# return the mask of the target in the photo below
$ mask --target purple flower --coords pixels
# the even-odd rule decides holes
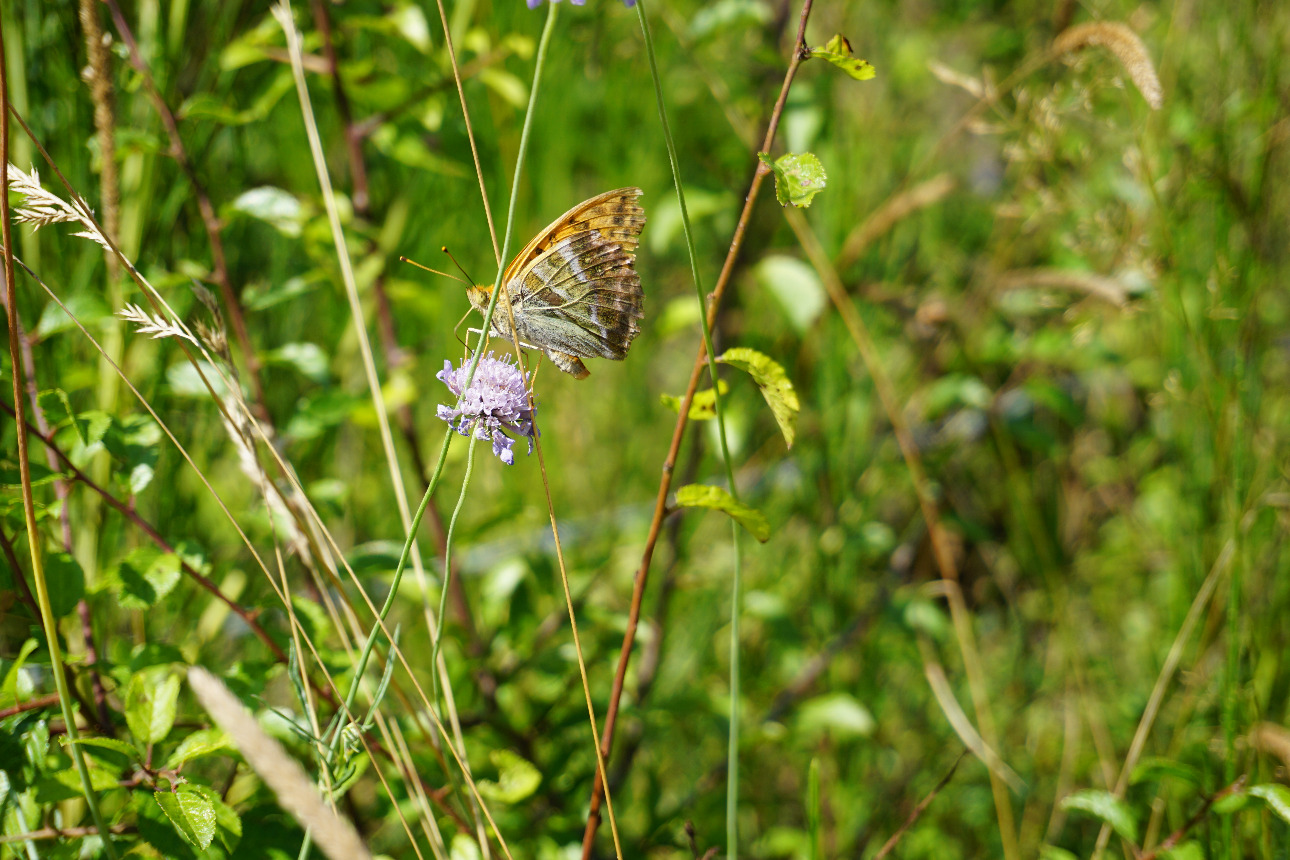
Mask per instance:
[[[456,370],[450,361],[445,360],[444,369],[436,375],[460,400],[455,408],[439,404],[436,416],[452,425],[462,436],[470,436],[472,427],[476,439],[492,442],[494,454],[508,466],[514,463],[512,447],[514,441],[505,431],[528,438],[530,455],[533,449],[534,427],[526,388],[527,376],[508,359],[497,360],[491,352],[480,360],[473,382],[466,388],[469,361],[465,361]]]
[[[527,0],[527,4],[530,9],[534,9],[541,5],[542,0]],[[635,5],[636,0],[623,0],[625,6],[630,8]],[[570,0],[575,5],[585,5],[586,0]],[[551,0],[551,2],[560,2],[560,0]]]

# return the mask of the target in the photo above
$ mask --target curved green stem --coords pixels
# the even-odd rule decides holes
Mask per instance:
[[[739,499],[728,444],[711,330],[707,317],[705,299],[698,267],[697,254],[687,208],[677,152],[668,117],[644,0],[637,0],[636,6],[651,72],[662,128],[678,201],[684,235],[691,266],[692,279],[699,304],[701,328],[713,390],[718,433],[724,467],[731,495]],[[739,526],[732,521],[732,537],[734,554],[731,599],[730,703],[726,816],[727,820],[727,857],[737,857],[738,748],[739,741],[740,647],[741,557]]]

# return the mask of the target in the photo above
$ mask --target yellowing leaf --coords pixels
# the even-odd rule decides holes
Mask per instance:
[[[868,62],[860,58],[852,56],[852,49],[850,44],[844,36],[837,34],[827,44],[810,50],[811,57],[824,59],[837,67],[856,80],[865,80],[872,79],[876,74],[875,68]]]
[[[794,387],[781,365],[762,353],[748,348],[733,348],[725,352],[717,361],[731,365],[750,374],[759,387],[771,410],[780,428],[788,447],[792,447],[795,437],[795,426],[800,407],[800,403]]]
[[[769,523],[761,512],[736,500],[723,488],[705,485],[686,485],[676,491],[676,500],[679,507],[702,507],[723,511],[741,525],[759,541],[764,543],[769,539],[770,533]]]
[[[482,780],[478,782],[479,791],[485,798],[503,803],[512,804],[520,802],[534,793],[541,782],[541,774],[533,764],[508,749],[499,749],[490,753],[490,758],[499,771],[499,778],[497,782]]]
[[[758,158],[775,174],[776,198],[781,205],[791,204],[801,208],[808,207],[815,195],[824,189],[827,181],[827,176],[819,159],[811,153],[787,154],[772,160],[767,153],[759,153]]]
[[[714,418],[716,413],[715,403],[716,399],[713,389],[706,389],[701,391],[697,391],[691,403],[688,415],[689,420],[709,420]],[[682,398],[664,393],[661,397],[661,402],[675,412],[679,412]],[[719,380],[717,387],[723,397],[728,393],[729,385],[723,380]]]

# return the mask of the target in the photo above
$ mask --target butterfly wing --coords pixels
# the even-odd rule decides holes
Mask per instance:
[[[589,230],[608,232],[607,237],[616,239],[628,254],[634,255],[639,243],[639,234],[645,223],[644,210],[635,200],[644,193],[640,188],[629,187],[606,192],[579,203],[554,221],[530,241],[504,271],[503,282],[508,284],[524,269],[559,240],[571,235]]]
[[[625,188],[599,195],[570,210],[535,238],[507,269],[505,281],[520,338],[541,347],[558,367],[580,379],[589,374],[579,356],[598,356],[621,361],[639,330],[638,321],[642,318],[643,291],[633,263],[646,216],[636,200],[642,193],[638,188]]]

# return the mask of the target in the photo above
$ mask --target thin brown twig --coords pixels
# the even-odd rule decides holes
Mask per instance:
[[[1153,860],[1163,853],[1172,849],[1178,845],[1190,830],[1196,826],[1208,813],[1214,804],[1232,794],[1243,791],[1248,775],[1242,775],[1233,783],[1206,799],[1198,811],[1184,824],[1152,850],[1139,856],[1137,860]]]
[[[640,566],[636,574],[626,629],[613,682],[601,743],[602,756],[608,760],[612,748],[613,734],[639,619],[653,554],[668,511],[667,501],[683,435],[688,422],[689,410],[706,364],[706,349],[701,340],[686,391],[682,399],[670,446],[664,462],[655,507]],[[721,303],[743,244],[744,237],[767,169],[758,162],[720,274],[713,289],[707,310],[707,321],[710,329],[714,326]],[[805,32],[814,0],[804,0],[796,38],[782,86],[771,114],[760,152],[768,152],[773,146],[790,87],[806,54]],[[600,820],[600,805],[603,786],[598,774],[593,785],[582,851],[583,860],[589,859]]]
[[[28,432],[43,443],[48,450],[52,451],[65,469],[71,473],[73,479],[81,483],[100,497],[107,504],[136,526],[163,552],[174,553],[175,549],[151,524],[140,516],[135,509],[98,484],[74,464],[53,439],[53,433],[43,433],[28,421]],[[258,622],[253,613],[222,593],[217,585],[194,568],[179,555],[181,570],[223,603],[246,623],[251,631],[269,648],[279,662],[287,662],[287,655]],[[16,412],[7,404],[0,403],[0,409],[13,416]]]
[[[158,89],[117,0],[103,0],[109,7],[115,25],[127,47],[132,65],[140,75],[170,140],[170,153],[192,186],[211,250],[214,279],[219,288],[250,378],[259,420],[268,421],[269,413],[260,373],[261,367],[259,359],[251,344],[238,296],[233,289],[227,266],[221,235],[222,226],[205,186],[198,177],[182,141],[176,118]]]
[[[874,856],[871,860],[881,860],[890,854],[902,837],[917,820],[944,787],[950,782],[963,758],[968,754],[965,749],[959,755],[948,771],[937,784],[915,807],[905,821]]]
[[[62,828],[48,827],[23,833],[0,835],[0,844],[8,844],[28,841],[85,837],[99,835],[98,829],[93,826],[84,826],[80,827]],[[125,824],[115,824],[108,829],[114,834],[132,833],[136,831],[135,825]]]

